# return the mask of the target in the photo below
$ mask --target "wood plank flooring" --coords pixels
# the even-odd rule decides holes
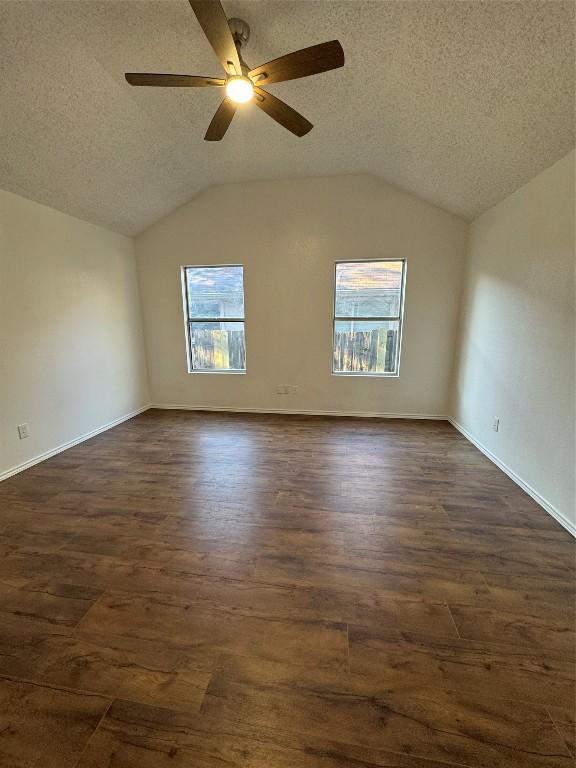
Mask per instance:
[[[575,764],[575,548],[571,536],[446,422],[388,421],[150,411],[0,484],[0,768],[500,768],[569,768]]]

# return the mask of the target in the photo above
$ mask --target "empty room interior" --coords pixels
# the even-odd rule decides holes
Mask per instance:
[[[0,0],[0,768],[574,768],[576,763],[575,240],[575,2],[568,0]]]

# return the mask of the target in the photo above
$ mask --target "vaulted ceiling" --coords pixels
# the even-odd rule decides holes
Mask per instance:
[[[228,17],[238,16],[249,22],[253,33],[244,58],[253,66],[299,48],[338,37],[346,54],[346,67],[319,76],[273,85],[269,89],[314,122],[314,129],[305,138],[296,138],[250,104],[240,110],[222,142],[207,143],[202,138],[222,95],[218,89],[131,88],[124,80],[124,71],[169,72],[221,76],[221,69],[186,0],[24,1],[0,0],[0,187],[126,234],[136,233],[210,185],[240,181],[368,172],[469,219],[482,212],[568,152],[574,145],[574,3],[561,1],[489,2],[357,0],[231,0],[223,3]]]

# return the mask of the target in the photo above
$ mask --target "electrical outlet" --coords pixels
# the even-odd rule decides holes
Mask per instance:
[[[500,419],[499,417],[494,417],[493,420],[492,427],[493,431],[497,432],[499,431],[499,427]]]
[[[277,395],[292,395],[297,393],[298,387],[297,385],[277,384],[275,390]]]
[[[23,423],[25,424],[18,425],[17,428],[18,434],[20,439],[24,439],[28,437],[29,437],[29,428],[27,423]]]

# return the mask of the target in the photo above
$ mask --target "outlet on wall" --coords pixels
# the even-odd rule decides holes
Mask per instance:
[[[497,432],[499,431],[499,427],[500,419],[499,417],[494,417],[493,420],[492,427],[493,431]]]
[[[298,390],[298,386],[294,385],[278,384],[275,390],[276,394],[283,395],[291,395],[296,394]]]
[[[24,439],[28,437],[29,437],[29,428],[27,423],[17,425],[17,429],[18,433],[20,439]]]

